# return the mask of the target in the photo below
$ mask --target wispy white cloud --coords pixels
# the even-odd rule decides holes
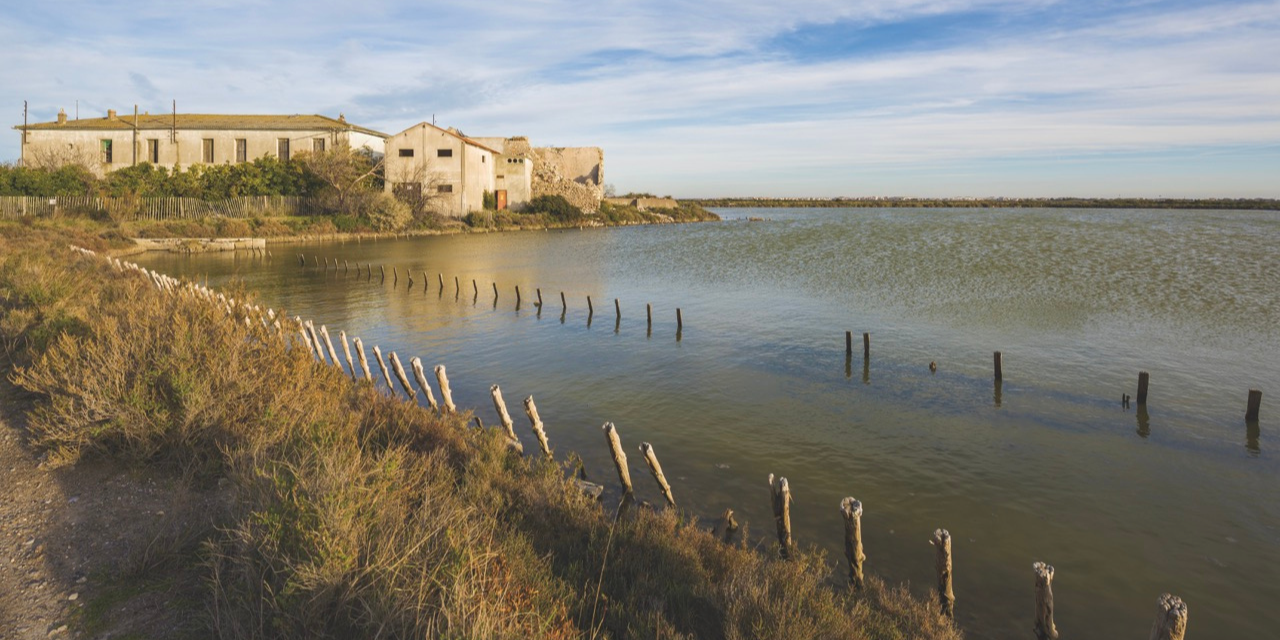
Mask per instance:
[[[1095,182],[1074,161],[1055,176],[1052,158],[1195,158],[1193,151],[1212,149],[1280,167],[1280,2],[1225,3],[1209,6],[1173,2],[1113,3],[985,0],[905,0],[774,2],[602,0],[588,10],[566,0],[538,0],[509,6],[467,2],[400,3],[261,3],[226,0],[179,7],[161,1],[118,7],[89,2],[0,9],[0,39],[10,43],[0,74],[0,104],[31,98],[37,119],[46,119],[79,98],[83,112],[122,109],[167,110],[175,97],[181,110],[223,112],[345,112],[349,119],[392,132],[431,117],[479,135],[524,134],[543,144],[606,146],[610,179],[624,188],[709,193],[697,184],[746,193],[788,192],[851,193],[871,176],[918,182],[922,194],[939,173],[971,175],[978,165],[1026,159],[1046,167],[1035,188],[1056,183],[1058,192],[1086,192]],[[778,42],[817,25],[837,41],[787,49]],[[841,49],[838,41],[846,30],[851,40],[872,32],[895,45]],[[961,24],[963,38],[932,37],[939,22]],[[0,143],[0,158],[17,156],[17,135]],[[1280,186],[1259,183],[1250,193],[1280,195]],[[840,179],[812,181],[815,170]]]

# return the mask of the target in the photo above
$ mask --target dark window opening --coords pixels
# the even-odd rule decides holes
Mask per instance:
[[[152,164],[159,164],[159,139],[147,139],[147,160]]]
[[[282,138],[278,140],[278,159],[282,161],[288,161],[290,157],[290,143],[288,138]]]
[[[104,139],[100,141],[101,143],[101,159],[103,163],[109,164],[113,162],[112,144],[111,140]]]
[[[202,139],[202,161],[205,163],[214,163],[214,139]]]
[[[414,157],[414,149],[410,148],[406,149],[407,148],[401,148],[398,152],[399,157]]]
[[[453,157],[453,149],[437,149],[437,157]]]
[[[247,139],[236,139],[235,143],[236,147],[235,155],[236,155],[235,161],[238,163],[242,163],[247,162]]]
[[[444,185],[439,185],[436,190],[440,193],[453,193],[453,185],[449,184]]]

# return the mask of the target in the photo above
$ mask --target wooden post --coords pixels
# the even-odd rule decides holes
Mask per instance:
[[[491,394],[493,403],[501,424],[511,441],[519,442],[514,430],[513,422],[508,412],[499,387],[495,384],[491,386]]]
[[[594,312],[592,300],[590,296],[587,296],[587,300],[589,309],[589,317],[592,316]]]
[[[441,392],[441,405],[446,413],[452,413],[456,411],[456,407],[453,402],[445,367],[444,365],[437,365],[434,369]]]
[[[304,254],[298,254],[299,262],[300,260],[300,265],[301,267],[305,267],[305,259],[303,255]]]
[[[870,336],[869,332],[863,332],[864,359],[869,358],[870,352]]]
[[[679,308],[676,309],[677,323],[677,330],[682,331],[683,324],[682,317],[682,310]]]
[[[954,618],[954,610],[955,598],[952,586],[952,555],[951,536],[946,529],[936,529],[930,542],[935,548],[935,559],[937,575],[938,596],[942,615],[948,618]]]
[[[994,376],[995,380],[1003,380],[1002,369],[1002,353],[999,351],[994,351]]]
[[[675,507],[676,505],[671,488],[664,475],[659,462],[650,443],[644,442],[639,447],[654,478],[661,490],[665,499],[671,507]]]
[[[497,301],[499,297],[498,287],[495,281],[492,283],[495,299],[495,301]]]
[[[342,366],[339,361],[326,326],[322,325],[319,330],[320,334],[324,341],[331,363],[332,364],[341,370]]]
[[[381,277],[382,280],[385,281],[385,265],[380,265]]]
[[[393,266],[393,285],[398,284],[398,267]]]
[[[438,410],[439,408],[424,373],[423,367],[420,358],[414,357],[411,361],[411,366],[414,372],[415,377],[426,398],[428,406],[434,410]]]
[[[473,288],[474,296],[478,297],[478,285],[475,279],[473,279]]]
[[[739,529],[739,525],[734,516],[733,510],[726,508],[722,515],[717,522],[713,529],[713,535],[724,543],[728,545],[731,541],[734,533]]]
[[[1188,607],[1179,597],[1166,593],[1160,596],[1157,601],[1157,615],[1150,636],[1150,640],[1184,640],[1188,619]]]
[[[356,336],[353,341],[362,370],[366,380],[372,383],[373,379],[371,373],[370,368],[367,362],[362,342],[360,338]]]
[[[552,454],[546,434],[544,426],[541,420],[534,402],[533,396],[529,396],[523,402],[526,414],[531,422],[531,427],[537,438],[542,451],[547,458],[551,458]]]
[[[1137,397],[1136,400],[1139,405],[1147,404],[1146,403],[1148,395],[1149,379],[1149,373],[1142,370],[1139,374]]]
[[[851,357],[853,348],[852,345],[852,331],[846,331],[846,355]]]
[[[860,517],[861,518],[863,511],[862,503],[852,497],[845,497],[841,503],[841,512],[844,518],[845,548],[846,557],[849,563],[849,575],[850,585],[853,590],[858,591],[864,587],[864,581],[863,564],[866,558],[863,549]]]
[[[340,339],[344,348],[345,359],[352,378],[356,380],[356,372],[352,358],[350,349],[345,331],[340,331]]]
[[[1263,393],[1259,390],[1249,390],[1248,395],[1246,415],[1245,417],[1246,421],[1251,421],[1255,422],[1259,420],[1260,408]]]
[[[774,474],[769,474],[768,479],[770,487],[772,508],[775,520],[780,547],[781,558],[789,559],[792,542],[790,514],[790,508],[791,498],[787,478],[775,478]]]
[[[519,286],[515,284],[516,302],[516,306],[519,307],[521,303],[522,299]]]
[[[616,318],[619,322],[621,318],[620,302],[619,299],[615,298],[615,303]]]
[[[651,303],[646,303],[647,325],[650,330],[652,326],[652,308]]]
[[[348,262],[345,258],[343,262],[344,264],[344,274],[349,272],[349,264]]]
[[[633,490],[629,473],[626,456],[619,439],[616,428],[613,423],[606,423],[602,427],[609,445],[614,463],[621,483],[623,487],[625,496],[632,496]]]
[[[1059,636],[1053,620],[1054,603],[1051,583],[1054,575],[1054,568],[1042,562],[1036,562],[1032,565],[1035,576],[1036,606],[1034,631],[1038,640],[1056,640]]]
[[[375,345],[373,349],[375,357],[379,363],[381,372],[388,387],[390,393],[393,395],[395,394],[393,383],[391,379],[390,373],[380,350],[379,346]]]
[[[562,302],[562,313],[567,310],[567,304],[565,296],[565,293],[562,291],[560,295]]]
[[[325,363],[325,358],[318,334],[311,320],[307,320],[305,325],[312,341],[315,350],[315,354],[321,363]]]
[[[302,337],[302,341],[314,358],[316,355],[315,350],[311,343],[311,339],[304,324],[299,323],[299,330]]]
[[[540,288],[536,288],[538,300],[537,305],[540,310],[543,305],[543,300]]]
[[[416,401],[416,391],[413,389],[397,354],[394,351],[389,354],[394,372],[397,378],[405,392],[409,400]]]

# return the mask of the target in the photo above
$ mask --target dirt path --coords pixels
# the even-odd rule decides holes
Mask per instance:
[[[0,485],[0,640],[16,639],[142,637],[146,638],[205,637],[203,590],[195,557],[200,539],[212,532],[212,516],[225,504],[216,490],[193,494],[171,475],[138,471],[102,462],[55,470],[41,464],[38,454],[27,446],[17,393],[6,380],[0,380],[0,469],[5,480]],[[0,367],[7,379],[8,367]]]

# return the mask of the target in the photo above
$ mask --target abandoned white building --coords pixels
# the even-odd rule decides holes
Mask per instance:
[[[228,164],[248,162],[263,156],[273,156],[286,160],[300,151],[319,151],[345,145],[358,149],[363,148],[376,155],[383,153],[386,134],[348,123],[342,115],[335,119],[320,115],[287,115],[137,114],[120,115],[110,109],[105,117],[70,120],[60,111],[56,121],[15,126],[21,133],[21,157],[24,165],[52,167],[79,162],[102,176],[108,172],[142,163],[148,163],[183,169],[200,164]]]

